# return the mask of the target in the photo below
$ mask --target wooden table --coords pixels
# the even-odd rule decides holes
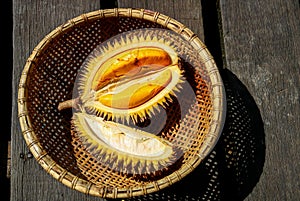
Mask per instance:
[[[216,188],[212,187],[202,194],[201,184],[202,180],[201,173],[195,172],[193,177],[182,182],[176,189],[183,189],[176,197],[172,197],[178,192],[167,191],[157,196],[165,197],[176,200],[209,200],[227,199],[264,200],[299,200],[300,196],[300,159],[299,155],[300,139],[300,91],[300,6],[298,0],[262,0],[246,1],[234,0],[230,1],[186,0],[171,1],[123,0],[108,3],[100,0],[80,1],[57,0],[49,1],[29,0],[31,1],[13,0],[13,97],[11,137],[12,141],[11,186],[11,200],[75,200],[103,200],[70,189],[47,174],[31,155],[24,141],[18,120],[17,111],[17,96],[18,82],[24,65],[31,52],[41,39],[55,28],[68,20],[81,14],[99,9],[117,6],[124,7],[144,8],[160,12],[173,18],[183,23],[193,31],[203,40],[214,57],[222,73],[226,88],[228,103],[228,112],[224,132],[217,147],[206,161],[200,168],[207,170],[212,169],[216,175],[210,175],[210,183],[215,179]],[[187,189],[185,185],[196,186],[192,189]],[[231,173],[235,178],[228,178]],[[192,185],[187,183],[196,182]]]

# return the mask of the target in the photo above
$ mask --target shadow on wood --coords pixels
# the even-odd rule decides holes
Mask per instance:
[[[141,201],[146,200],[197,200],[201,199],[210,200],[242,200],[249,195],[257,183],[263,170],[265,155],[265,140],[264,128],[260,113],[253,99],[244,85],[238,79],[235,75],[225,68],[221,72],[226,91],[227,99],[227,115],[226,120],[222,134],[216,146],[209,156],[191,173],[177,183],[167,188],[154,193],[143,196],[127,199],[130,200],[137,200]]]

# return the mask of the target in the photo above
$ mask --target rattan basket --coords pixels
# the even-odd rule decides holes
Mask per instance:
[[[23,136],[30,150],[40,165],[51,175],[56,179],[71,188],[87,194],[108,198],[123,198],[142,195],[160,190],[175,183],[193,171],[215,146],[221,133],[225,117],[225,96],[223,84],[217,67],[211,55],[199,38],[189,29],[177,21],[160,13],[142,9],[120,8],[94,11],[77,17],[58,27],[45,37],[36,47],[27,61],[20,79],[18,95],[18,113]],[[184,120],[179,122],[180,131],[176,131],[174,135],[179,144],[185,147],[183,155],[174,168],[150,177],[131,175],[125,175],[119,172],[110,170],[102,165],[99,161],[83,148],[81,142],[76,137],[71,135],[70,129],[71,111],[59,111],[56,106],[61,102],[71,98],[78,71],[90,53],[100,44],[118,34],[144,28],[157,28],[176,33],[192,47],[192,54],[196,56],[194,60],[196,67],[192,66],[186,73],[187,80],[195,89],[195,93],[198,100],[194,106],[189,109]],[[176,104],[171,104],[167,109],[171,115],[168,121],[171,125],[176,119]],[[197,135],[189,135],[192,129]],[[193,126],[197,122],[197,127]]]

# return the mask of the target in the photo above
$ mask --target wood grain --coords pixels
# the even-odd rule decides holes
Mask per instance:
[[[300,196],[299,182],[300,168],[299,164],[300,158],[299,153],[300,135],[299,131],[300,127],[300,120],[299,116],[300,108],[300,97],[299,93],[300,79],[300,62],[299,58],[300,52],[300,15],[299,2],[295,0],[287,0],[241,1],[237,0],[229,1],[220,0],[220,4],[223,28],[224,46],[226,57],[225,63],[228,69],[235,73],[240,80],[245,84],[258,105],[264,122],[266,147],[266,156],[264,170],[259,182],[247,199],[248,200],[298,200]]]
[[[179,0],[175,1],[171,0],[158,1],[136,0],[118,0],[118,7],[122,7],[125,8],[129,7],[136,8],[143,8],[155,11],[160,12],[165,15],[169,16],[177,20],[188,27],[190,29],[199,36],[200,39],[204,40],[203,24],[202,19],[202,12],[201,1],[193,0]]]

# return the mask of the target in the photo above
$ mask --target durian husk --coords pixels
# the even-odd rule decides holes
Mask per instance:
[[[147,132],[129,127],[124,125],[109,121],[106,121],[99,117],[83,113],[77,113],[73,115],[72,122],[72,132],[74,136],[80,137],[81,143],[86,149],[97,161],[113,170],[127,174],[148,174],[162,170],[166,167],[170,166],[178,160],[178,154],[175,147],[168,141],[162,138]]]
[[[175,146],[167,140],[149,133],[112,122],[103,120],[102,118],[93,115],[82,113],[73,114],[72,121],[72,127],[71,131],[72,137],[72,142],[75,154],[77,156],[78,166],[86,177],[97,185],[105,185],[108,187],[117,187],[122,188],[124,184],[114,181],[105,180],[105,175],[110,174],[118,175],[124,180],[126,180],[126,187],[133,187],[162,178],[165,174],[169,174],[180,166],[180,161],[182,160],[183,150]],[[124,149],[122,150],[117,146],[112,146],[114,141],[115,142],[119,140],[120,135],[122,136],[126,136],[136,143],[131,146],[137,146],[137,141],[146,138],[156,144],[154,151],[151,143],[143,147],[145,150],[138,150],[139,152],[133,153]],[[112,131],[117,130],[119,132],[111,132],[103,133],[97,131],[102,129],[99,127],[106,127]],[[133,139],[131,138],[138,138],[138,140]],[[148,150],[152,150],[147,154]],[[86,153],[83,155],[80,153]],[[122,141],[124,142],[124,137]]]

